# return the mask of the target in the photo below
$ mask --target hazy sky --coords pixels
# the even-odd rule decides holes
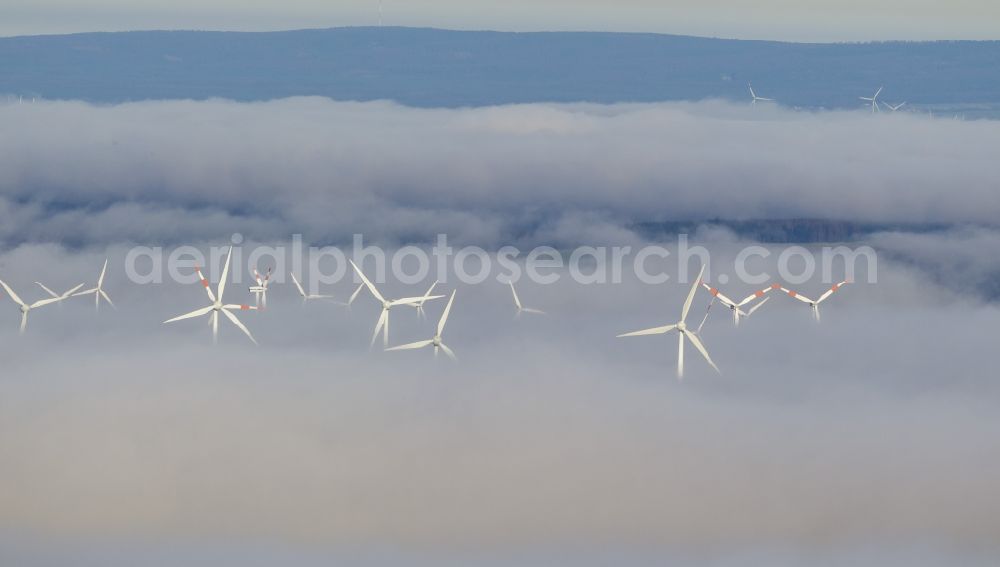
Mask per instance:
[[[997,39],[1000,4],[992,0],[888,0],[877,2],[862,0],[758,0],[753,2],[728,0],[510,0],[500,1],[440,0],[383,0],[385,25],[512,30],[593,30],[638,31],[712,36],[809,41],[847,41],[881,39]],[[281,3],[258,0],[97,0],[83,4],[70,0],[4,0],[0,35],[14,35],[145,29],[195,29],[260,30],[367,25],[378,24],[378,0],[287,0]]]

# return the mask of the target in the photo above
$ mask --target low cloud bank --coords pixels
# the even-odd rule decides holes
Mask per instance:
[[[69,102],[0,106],[6,133],[0,140],[0,234],[3,242],[62,241],[71,244],[100,244],[119,241],[170,242],[224,238],[237,231],[259,239],[287,238],[297,232],[314,241],[341,242],[358,232],[388,243],[429,239],[441,231],[466,242],[483,244],[556,237],[567,243],[617,234],[635,222],[698,219],[807,218],[914,223],[994,223],[1000,214],[999,165],[992,150],[1000,144],[1000,131],[992,121],[963,122],[902,113],[872,116],[861,112],[812,113],[711,102],[646,105],[526,105],[464,109],[415,109],[388,103],[346,103],[317,98],[296,98],[263,103],[169,101],[100,106]]]

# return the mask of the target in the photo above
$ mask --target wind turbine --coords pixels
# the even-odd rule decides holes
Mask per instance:
[[[31,304],[27,304],[4,282],[0,279],[0,284],[10,297],[19,307],[22,316],[19,331],[22,335],[26,330],[28,318],[28,313],[33,309],[54,303],[60,302],[70,296],[84,284],[81,284],[61,295],[37,301]]]
[[[907,104],[905,101],[901,103],[896,105],[885,103],[887,107],[892,111],[890,112],[895,112]]]
[[[545,314],[544,311],[532,308],[527,308],[522,305],[514,287],[512,279],[509,283],[512,293],[515,306],[517,310],[516,313],[519,317],[521,313],[538,314]]]
[[[880,86],[879,88],[872,97],[859,97],[859,99],[871,102],[872,113],[878,113],[879,109],[877,98],[884,88]]]
[[[751,106],[755,106],[758,101],[771,102],[775,99],[762,97],[757,96],[750,83],[748,83],[748,87],[752,98]]]
[[[780,285],[774,284],[770,287],[760,290],[738,302],[734,301],[723,294],[717,289],[702,281],[701,285],[712,295],[714,299],[717,299],[732,312],[734,326],[739,326],[741,318],[747,318],[767,302],[771,298],[765,298],[745,312],[742,308],[751,302],[761,298],[773,289],[780,289]]]
[[[440,283],[437,279],[428,289],[424,296],[423,300],[413,305],[417,310],[419,316],[422,317],[425,315],[423,307],[425,302],[426,302],[426,298],[429,298],[434,288]]]
[[[219,314],[222,314],[244,333],[256,345],[256,341],[249,331],[230,310],[243,310],[241,311],[257,310],[257,307],[234,304],[223,304],[222,300],[226,285],[232,253],[232,246],[230,248],[217,289],[217,294],[213,292],[208,281],[203,275],[199,267],[195,268],[200,280],[206,291],[211,305],[168,320],[163,323],[165,324],[206,315],[210,316],[209,321],[213,331],[213,343],[217,342]]]
[[[272,270],[268,268],[266,275],[262,277],[256,269],[254,269],[254,278],[258,285],[249,287],[249,291],[255,295],[255,301],[258,308],[262,307],[266,310],[267,302],[267,293]]]
[[[96,287],[91,289],[76,293],[75,296],[83,296],[93,294],[95,297],[95,310],[99,310],[100,301],[102,297],[112,308],[116,308],[107,293],[103,289],[103,285],[108,263],[108,260],[106,259],[101,271]]]
[[[331,295],[309,294],[306,293],[301,284],[294,273],[290,273],[293,282],[302,298],[304,304],[311,300],[332,300],[333,296]],[[339,302],[333,302],[342,305],[347,305]]]
[[[356,264],[351,260],[349,260],[354,269],[361,279],[363,283],[377,300],[382,304],[382,310],[378,320],[372,337],[370,346],[374,346],[375,341],[379,334],[384,328],[383,339],[384,348],[388,346],[389,323],[389,312],[392,307],[400,305],[413,305],[417,303],[444,297],[443,295],[433,296],[429,296],[411,297],[393,300],[387,300],[368,279]]]
[[[702,355],[711,367],[721,374],[721,372],[712,360],[698,335],[687,327],[686,320],[706,266],[702,265],[701,271],[691,287],[681,312],[681,317],[678,322],[670,325],[622,334],[617,337],[629,337],[664,334],[674,330],[678,330],[678,362],[677,371],[678,379],[683,379],[684,367],[684,351],[685,339],[689,340]]]
[[[782,287],[781,290],[790,296],[809,305],[811,307],[814,317],[817,322],[820,322],[821,318],[820,316],[819,305],[830,297],[834,293],[844,286],[850,283],[849,281],[844,281],[834,285],[817,299],[815,301],[796,292]]]
[[[457,361],[457,358],[452,350],[448,346],[443,343],[441,336],[450,312],[455,296],[457,290],[453,290],[448,302],[440,319],[439,320],[435,336],[431,339],[385,349],[388,351],[395,351],[417,349],[432,346],[434,347],[434,356],[437,357],[439,348],[453,361]]]

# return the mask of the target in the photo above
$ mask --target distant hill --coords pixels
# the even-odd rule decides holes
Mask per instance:
[[[58,99],[80,99],[102,103],[145,99],[222,97],[245,101],[301,95],[319,95],[345,100],[392,99],[408,105],[445,107],[545,101],[636,102],[713,98],[747,99],[746,84],[751,80],[760,93],[790,106],[855,108],[880,85],[886,85],[885,100],[948,107],[1000,107],[1000,41],[899,42],[852,44],[802,44],[627,33],[514,33],[402,28],[338,28],[260,33],[168,31],[106,33],[0,38],[0,93]]]

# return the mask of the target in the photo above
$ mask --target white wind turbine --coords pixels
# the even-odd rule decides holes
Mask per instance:
[[[424,295],[424,299],[418,303],[412,304],[417,310],[419,316],[423,318],[425,314],[423,308],[426,301],[430,296],[436,286],[440,283],[437,279],[428,289]]]
[[[872,113],[875,113],[879,111],[879,106],[877,100],[878,97],[884,88],[880,86],[879,88],[872,97],[859,97],[860,100],[869,101],[871,104]]]
[[[850,283],[849,281],[844,281],[834,285],[824,293],[815,301],[796,292],[782,287],[781,290],[790,296],[810,306],[816,321],[820,322],[821,319],[820,314],[819,305],[842,287]]]
[[[545,314],[545,312],[541,310],[537,309],[524,307],[521,302],[518,296],[514,287],[512,279],[509,283],[511,289],[514,302],[517,311],[516,312],[517,316],[519,316],[523,313],[536,314]]]
[[[350,259],[351,264],[363,283],[377,300],[382,304],[382,309],[371,340],[371,346],[373,346],[380,332],[384,329],[383,338],[383,346],[388,347],[389,321],[389,313],[392,307],[400,305],[413,305],[419,302],[423,302],[444,297],[443,295],[433,296],[429,296],[411,297],[393,300],[387,300],[368,279],[356,264]]]
[[[734,325],[739,326],[741,318],[747,318],[766,303],[771,298],[764,298],[764,295],[774,289],[780,289],[780,285],[774,284],[770,287],[760,290],[738,302],[734,301],[723,294],[716,288],[712,287],[703,281],[701,285],[712,295],[714,299],[718,299],[722,304],[729,308],[732,313]],[[751,302],[763,297],[763,300],[751,307],[748,311],[744,311],[742,308]]]
[[[664,334],[674,330],[678,330],[678,361],[677,372],[679,380],[683,378],[684,368],[684,352],[685,338],[690,341],[702,355],[712,368],[721,373],[717,366],[712,360],[698,335],[687,327],[686,320],[705,268],[704,264],[697,278],[691,287],[681,312],[681,319],[674,324],[618,335],[619,338],[628,337]]]
[[[267,303],[267,295],[272,269],[268,268],[266,275],[262,277],[256,269],[254,269],[254,277],[257,284],[258,285],[249,287],[250,292],[255,295],[255,303],[257,307],[266,309]]]
[[[168,320],[163,323],[165,324],[206,315],[210,315],[209,322],[213,330],[213,342],[217,342],[219,314],[221,314],[231,321],[239,329],[256,345],[256,341],[249,331],[230,310],[238,310],[245,311],[258,309],[248,305],[228,304],[222,304],[223,296],[226,286],[232,253],[232,246],[230,248],[217,289],[217,294],[213,293],[208,281],[201,272],[200,267],[196,267],[196,271],[206,291],[211,304],[208,306]]]
[[[28,319],[28,313],[32,310],[54,303],[60,302],[70,296],[84,284],[80,284],[64,294],[37,301],[31,304],[27,304],[4,282],[0,279],[0,284],[10,297],[19,307],[21,314],[20,333],[23,334],[26,330]]]
[[[748,83],[748,87],[752,98],[751,106],[755,106],[758,101],[767,102],[772,102],[775,100],[771,98],[760,97],[756,94],[750,83]]]
[[[439,320],[435,336],[431,339],[407,344],[385,349],[388,351],[395,351],[417,349],[432,346],[434,347],[434,356],[437,357],[439,350],[442,350],[452,361],[457,361],[457,358],[452,350],[448,346],[443,343],[441,336],[450,312],[455,296],[457,290],[453,290],[448,302],[440,319]]]
[[[103,298],[112,308],[116,308],[107,293],[103,289],[103,285],[106,273],[108,262],[108,260],[106,259],[101,271],[96,287],[75,294],[75,296],[84,296],[92,294],[95,296],[95,310],[99,310],[100,300]]]
[[[332,300],[334,296],[330,295],[312,294],[307,294],[294,273],[290,273],[293,282],[296,287],[298,292],[302,298],[304,304],[311,300]],[[333,302],[342,305],[347,305],[339,302]]]
[[[900,104],[894,105],[887,103],[883,103],[892,111],[890,112],[895,112],[907,104],[905,101],[901,103]]]

